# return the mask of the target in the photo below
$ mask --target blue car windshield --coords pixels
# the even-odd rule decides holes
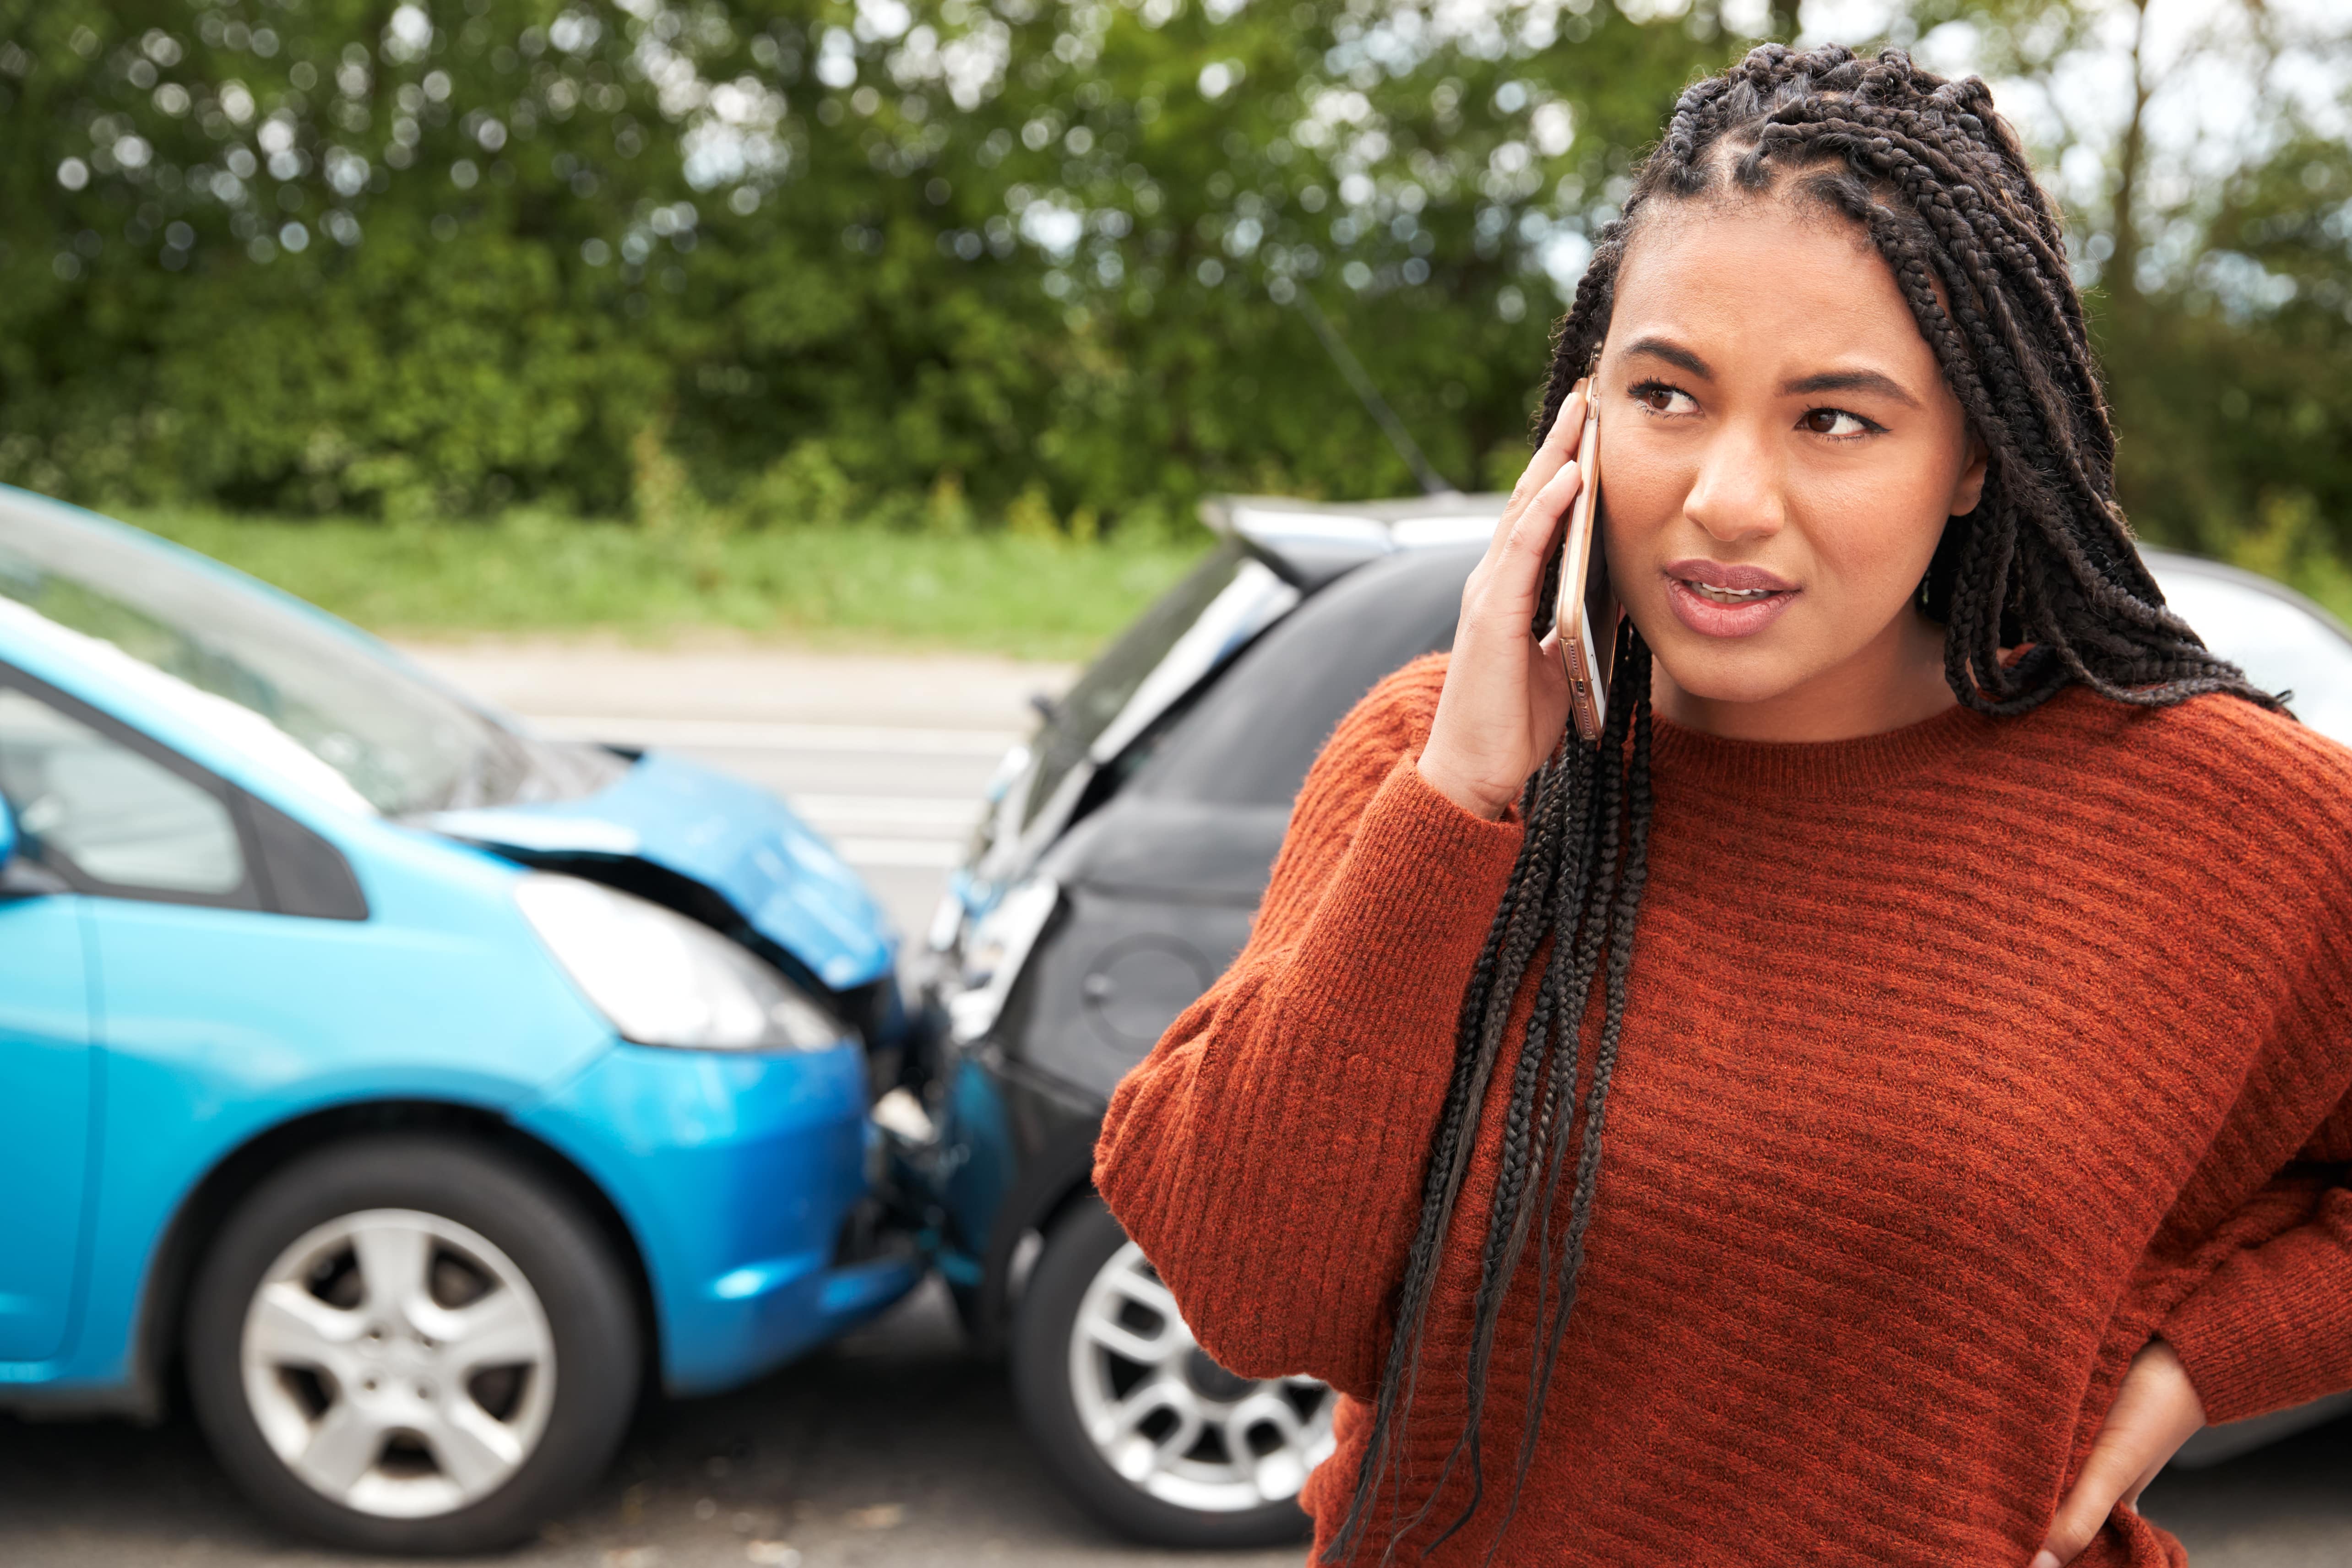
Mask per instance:
[[[574,794],[588,781],[559,777],[593,762],[538,755],[550,748],[516,733],[319,616],[115,528],[79,520],[61,508],[0,494],[0,599],[12,601],[55,625],[106,643],[183,685],[248,709],[331,768],[377,811],[392,815],[504,803],[520,798]]]

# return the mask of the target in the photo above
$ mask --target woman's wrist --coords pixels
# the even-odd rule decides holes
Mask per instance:
[[[1426,785],[1461,809],[1487,821],[1500,821],[1517,797],[1517,790],[1496,797],[1491,789],[1486,789],[1456,774],[1445,762],[1442,755],[1434,756],[1426,748],[1416,760],[1416,769]]]

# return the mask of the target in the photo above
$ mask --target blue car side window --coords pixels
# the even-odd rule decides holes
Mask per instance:
[[[16,816],[22,853],[81,892],[250,907],[254,904],[245,854],[231,804],[220,787],[81,718],[16,685],[0,684],[0,787]]]

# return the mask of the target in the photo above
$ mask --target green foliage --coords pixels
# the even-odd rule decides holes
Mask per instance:
[[[1181,542],[1201,493],[1224,488],[1347,497],[1410,490],[1412,476],[1346,386],[1298,307],[1311,296],[1443,475],[1463,486],[1505,485],[1517,472],[1548,329],[1631,165],[1685,81],[1744,50],[1716,0],[0,0],[0,478],[90,501],[423,522],[511,510],[632,518],[677,544],[863,519],[926,540],[994,531]],[[2044,90],[2062,111],[2033,129],[2066,186],[2123,432],[2122,493],[2147,533],[2215,553],[2274,558],[2306,583],[2352,549],[2352,168],[2341,140],[2265,107],[2222,178],[2157,180],[2143,120],[2091,129],[2070,82],[2138,0],[1888,0],[1898,37],[1965,36],[1988,70]],[[2269,10],[2246,5],[2246,49],[2281,49]],[[1786,35],[1796,5],[1730,7]]]
[[[2248,566],[2290,581],[2344,613],[2352,602],[2352,149],[2316,120],[2338,124],[2352,107],[2352,25],[2321,8],[2304,15],[2258,0],[1926,0],[1910,7],[1915,26],[1964,23],[1978,62],[2036,133],[2046,177],[2059,189],[2119,433],[2117,491],[2142,536]],[[2122,116],[2101,120],[2117,100],[2083,90],[2088,62],[2120,78]],[[2221,115],[2200,100],[2231,80],[2245,96]]]
[[[0,110],[13,131],[0,163],[0,477],[100,502],[183,501],[402,518],[492,511],[521,499],[619,517],[647,498],[648,437],[680,466],[667,481],[773,523],[872,512],[953,530],[964,519],[1126,519],[1163,535],[1208,487],[1366,496],[1412,484],[1290,302],[1312,290],[1444,473],[1467,485],[1516,464],[1549,319],[1616,180],[1686,78],[1737,53],[1712,9],[1638,24],[1603,0],[1473,16],[1431,3],[1030,0],[0,0]]]
[[[525,509],[483,523],[383,523],[367,519],[265,520],[159,507],[131,512],[131,520],[375,630],[399,634],[602,631],[659,639],[688,628],[853,645],[969,648],[1030,657],[1076,658],[1089,655],[1198,559],[1193,548],[1131,543],[1087,546],[996,532],[940,538],[876,527],[782,528],[737,534],[705,528],[666,533]]]
[[[2296,139],[2226,184],[2210,221],[2210,242],[2192,274],[2156,290],[2110,294],[2098,326],[2119,422],[2130,436],[2119,455],[2118,483],[2129,512],[2148,537],[2229,559],[2288,580],[2325,600],[2340,586],[2352,549],[2352,267],[2346,266],[2352,232],[2352,151],[2335,140]]]

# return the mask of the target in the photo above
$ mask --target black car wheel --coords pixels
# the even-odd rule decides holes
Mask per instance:
[[[607,1467],[635,1407],[641,1349],[634,1296],[602,1237],[575,1204],[533,1174],[479,1147],[445,1138],[386,1135],[305,1156],[264,1182],[232,1215],[204,1260],[191,1300],[184,1345],[193,1404],[221,1465],[253,1501],[279,1522],[350,1550],[449,1552],[490,1550],[528,1536]]]
[[[1114,1529],[1140,1541],[1181,1547],[1265,1545],[1297,1540],[1308,1525],[1296,1500],[1307,1474],[1332,1450],[1330,1392],[1313,1379],[1254,1380],[1227,1372],[1200,1349],[1158,1276],[1099,1200],[1088,1195],[1074,1205],[1050,1234],[1021,1301],[1013,1338],[1013,1374],[1025,1427],[1049,1463],[1081,1502]]]

